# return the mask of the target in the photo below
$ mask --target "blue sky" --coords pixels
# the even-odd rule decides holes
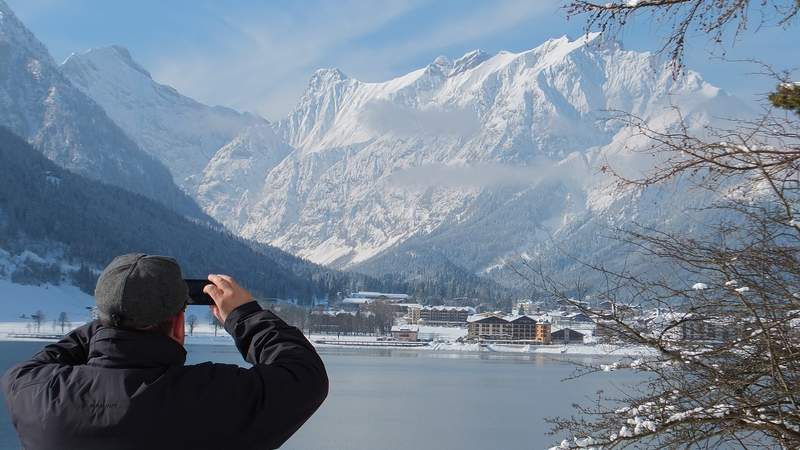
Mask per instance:
[[[563,35],[578,37],[583,31],[580,19],[566,20],[560,0],[520,0],[498,1],[458,0],[388,0],[268,1],[155,0],[119,1],[94,0],[5,0],[60,62],[73,52],[115,44],[127,46],[134,58],[152,73],[155,79],[203,102],[257,112],[274,121],[288,113],[299,99],[313,71],[321,67],[336,67],[352,77],[367,81],[382,81],[424,66],[440,55],[455,58],[477,47],[489,52],[504,50],[517,52],[537,46],[546,39]],[[749,101],[772,87],[772,80],[749,74],[757,68],[741,63],[722,62],[712,57],[722,51],[701,38],[690,42],[687,60],[689,67],[699,71],[709,81]],[[790,69],[800,61],[800,24],[787,30],[765,27],[756,33],[748,32],[734,47],[726,47],[728,59],[758,58],[780,69]],[[649,22],[642,21],[621,37],[625,48],[656,51],[660,46],[659,28],[650,29]]]

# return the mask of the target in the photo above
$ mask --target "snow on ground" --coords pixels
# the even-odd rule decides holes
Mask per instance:
[[[186,326],[186,332],[185,343],[192,345],[235,345],[232,337],[226,332],[224,328],[220,326],[216,328],[216,333],[214,326],[210,324],[208,318],[201,319],[197,311],[191,311],[195,308],[199,308],[203,310],[203,317],[205,317],[206,308],[194,307],[190,307],[187,312],[187,316],[193,313],[198,317],[199,321],[192,332]]]
[[[638,346],[622,346],[607,344],[588,345],[584,344],[525,346],[513,345],[490,344],[487,349],[494,352],[513,353],[559,354],[578,355],[617,356],[646,356],[655,354],[655,350],[646,347]]]
[[[590,345],[582,344],[558,345],[518,345],[492,344],[482,347],[476,343],[460,343],[453,341],[431,342],[428,346],[414,347],[413,350],[445,352],[484,352],[518,354],[555,354],[578,355],[611,356],[645,356],[653,354],[652,350],[644,347],[620,346],[605,344]],[[199,324],[191,335],[187,328],[186,344],[193,345],[234,345],[233,339],[222,328],[218,328],[216,337],[212,326],[205,324]],[[373,349],[378,346],[362,347],[350,346],[344,343],[338,345],[335,341],[339,340],[343,342],[378,342],[375,336],[341,336],[337,339],[337,335],[321,335],[313,334],[307,336],[314,346],[320,348],[336,348]],[[0,322],[0,341],[7,340],[43,340],[35,338],[11,338],[9,334],[25,334],[36,333],[35,328],[31,330],[29,321],[16,321],[14,322]],[[52,322],[42,324],[39,334],[56,334],[61,331],[59,326],[53,327]],[[72,327],[80,326],[82,322],[73,322]],[[327,343],[316,343],[321,339]],[[386,348],[390,348],[390,341]]]
[[[444,342],[435,342],[430,345],[427,349],[434,351],[458,351],[473,352],[477,352],[481,351],[480,345],[476,343],[466,343]]]
[[[552,345],[524,345],[490,344],[484,347],[477,343],[460,343],[453,340],[442,340],[432,342],[427,346],[415,347],[414,350],[426,351],[459,352],[485,352],[523,354],[556,354],[579,355],[610,356],[646,356],[655,354],[654,350],[639,346],[622,346],[607,344],[590,345],[586,344]],[[308,338],[319,348],[335,347],[365,348],[336,343],[337,335],[312,335]],[[376,342],[376,338],[372,336],[341,336],[337,339],[344,342]],[[320,339],[324,339],[325,343],[316,343]],[[388,348],[392,343],[387,343]]]
[[[0,280],[0,321],[20,321],[20,315],[29,316],[39,310],[45,313],[45,321],[49,327],[51,321],[58,318],[60,312],[66,312],[69,320],[73,322],[83,322],[89,319],[90,313],[85,307],[94,305],[94,297],[70,285],[63,285],[59,286],[49,285],[36,286],[15,284],[8,280]]]
[[[61,334],[61,327],[52,325],[52,321],[41,324],[38,333],[31,321],[15,321],[13,322],[0,322],[0,341],[33,341],[52,342],[56,340],[51,337]],[[70,322],[70,327],[65,329],[67,332],[72,329],[83,324],[83,322]],[[23,338],[10,337],[10,335],[30,335]],[[36,334],[46,336],[42,338],[35,337]]]
[[[431,340],[435,341],[439,340],[450,341],[455,341],[459,338],[467,336],[467,329],[460,327],[433,326],[425,325],[420,325],[418,335],[421,340]]]

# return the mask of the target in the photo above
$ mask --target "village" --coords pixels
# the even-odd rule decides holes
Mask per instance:
[[[748,332],[748,325],[745,321],[715,320],[692,320],[678,307],[664,309],[606,302],[595,304],[573,300],[523,299],[514,302],[508,310],[497,310],[496,305],[471,301],[476,306],[462,306],[466,299],[455,299],[440,305],[423,305],[407,294],[359,291],[310,308],[293,303],[259,300],[263,307],[274,310],[288,322],[301,329],[316,346],[354,347],[411,348],[451,351],[487,351],[517,353],[617,354],[644,356],[647,352],[640,346],[622,339],[610,317],[624,318],[624,322],[655,337],[670,329],[663,337],[671,341],[702,343],[721,342]],[[22,315],[14,322],[0,323],[3,339],[58,339],[75,324],[84,322],[77,313],[46,314],[39,311]],[[228,336],[209,312],[187,311],[186,322],[187,342],[197,344],[228,342]],[[95,318],[94,307],[87,307],[90,315]]]
[[[514,303],[510,311],[486,310],[480,307],[449,305],[421,305],[405,294],[373,292],[355,292],[333,305],[311,311],[307,331],[316,344],[361,347],[433,347],[445,349],[471,349],[503,349],[510,350],[559,348],[563,354],[570,348],[598,346],[624,347],[626,343],[621,341],[615,331],[615,324],[607,318],[612,315],[623,316],[636,327],[658,331],[678,313],[607,302],[596,305],[574,301],[520,300]],[[731,324],[715,324],[692,321],[685,321],[671,332],[672,339],[705,342],[723,339],[735,331]],[[588,314],[589,308],[597,314]]]

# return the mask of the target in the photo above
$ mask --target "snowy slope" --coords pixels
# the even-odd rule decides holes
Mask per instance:
[[[14,272],[25,266],[34,265],[57,264],[63,272],[69,273],[79,269],[61,262],[61,247],[57,245],[52,245],[48,253],[38,254],[28,250],[24,251],[17,255],[12,255],[0,247],[0,322],[11,321],[25,321],[20,316],[29,316],[39,310],[43,311],[49,321],[57,318],[60,312],[66,312],[70,321],[85,321],[90,314],[86,307],[94,305],[94,298],[82,291],[65,280],[59,280],[59,286],[51,283],[22,284],[12,281],[11,277]]]
[[[625,110],[648,120],[653,126],[667,128],[678,120],[671,106],[679,106],[688,122],[697,128],[740,104],[690,71],[676,81],[652,54],[627,51],[617,43],[591,35],[572,40],[562,36],[525,52],[490,55],[475,50],[454,61],[441,57],[426,67],[382,83],[366,83],[350,78],[334,68],[316,71],[298,105],[288,118],[275,124],[276,133],[296,148],[267,175],[260,200],[228,227],[244,236],[270,243],[317,262],[374,272],[370,265],[391,252],[437,253],[474,272],[487,272],[509,258],[540,248],[543,242],[580,230],[590,236],[637,198],[606,190],[610,178],[597,170],[607,159],[632,172],[653,162],[632,156],[630,149],[646,145],[615,121],[606,120],[609,110]]]
[[[173,184],[171,174],[162,164],[144,152],[108,117],[103,109],[69,82],[61,73],[45,47],[17,18],[4,1],[0,0],[0,124],[9,128],[18,135],[26,139],[51,160],[68,169],[98,180],[153,198],[185,214],[201,216],[200,209]]]
[[[143,149],[163,162],[173,174],[177,183],[188,192],[193,193],[201,172],[218,149],[229,142],[248,126],[266,123],[263,119],[222,107],[210,107],[182,95],[172,88],[155,82],[148,71],[133,60],[127,49],[116,45],[71,55],[60,67],[61,71],[75,86],[102,106],[111,118]]]
[[[26,321],[20,316],[24,315],[28,317],[37,311],[45,312],[45,320],[42,326],[42,331],[49,330],[51,322],[59,317],[60,312],[65,312],[70,322],[81,323],[89,319],[91,314],[86,308],[94,305],[94,298],[71,285],[22,285],[13,283],[9,280],[0,279],[0,307],[0,321],[7,322]]]

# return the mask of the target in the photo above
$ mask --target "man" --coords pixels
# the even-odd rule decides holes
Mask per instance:
[[[328,379],[321,359],[300,331],[259,306],[247,291],[226,275],[209,275],[205,291],[214,301],[213,312],[233,338],[238,349],[252,368],[210,362],[185,367],[184,314],[189,292],[177,263],[169,257],[129,254],[115,258],[101,274],[95,292],[99,319],[84,325],[7,372],[1,381],[12,419],[25,449],[204,449],[279,448],[319,407],[328,393]]]

